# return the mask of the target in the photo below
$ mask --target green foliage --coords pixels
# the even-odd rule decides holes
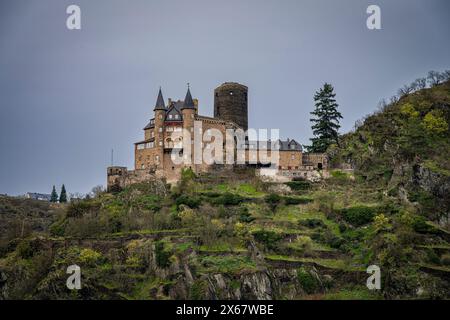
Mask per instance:
[[[421,233],[425,233],[432,234],[437,232],[436,228],[435,228],[431,225],[428,224],[426,219],[422,216],[415,216],[412,223],[412,226],[415,232]]]
[[[32,243],[31,242],[27,240],[23,240],[17,245],[16,250],[17,253],[19,257],[20,257],[23,259],[30,259],[34,255],[36,248],[34,248]]]
[[[361,226],[372,222],[374,217],[377,212],[377,208],[364,206],[356,206],[348,208],[342,209],[341,208],[340,212],[345,221],[355,226]]]
[[[266,230],[256,230],[258,231],[253,231],[252,234],[255,240],[261,243],[266,247],[271,250],[275,249],[279,241],[283,238],[281,234],[274,232],[276,231]]]
[[[300,225],[305,226],[309,228],[314,228],[323,227],[327,227],[321,219],[311,218],[312,219],[308,219],[300,220],[299,223]]]
[[[68,207],[67,210],[66,216],[70,218],[78,218],[83,216],[84,214],[91,213],[95,212],[99,210],[99,204],[95,202],[92,200],[81,200],[79,201],[71,202]]]
[[[61,190],[59,200],[60,203],[66,203],[67,201],[67,195],[65,187],[65,186],[63,183]]]
[[[333,179],[338,182],[346,182],[349,178],[350,175],[347,173],[340,170],[332,170],[330,173]]]
[[[101,253],[99,253],[99,252],[89,248],[85,248],[80,251],[79,258],[82,263],[93,266],[94,265],[101,261],[102,257]]]
[[[197,281],[196,279],[190,288],[190,298],[193,300],[201,300],[205,299],[206,293],[208,286],[207,282],[205,280],[199,279]]]
[[[444,133],[448,131],[448,124],[444,117],[443,113],[439,110],[434,110],[426,114],[423,120],[423,127],[431,134],[440,134]]]
[[[195,196],[185,195],[180,195],[176,200],[176,204],[179,209],[180,205],[185,205],[191,208],[198,208],[201,203],[201,199],[199,197]]]
[[[170,264],[170,259],[171,254],[170,252],[165,250],[164,242],[162,241],[157,241],[155,244],[155,251],[156,261],[157,265],[161,268],[167,268]]]
[[[56,236],[62,237],[65,233],[65,229],[67,221],[66,219],[62,219],[55,222],[50,226],[49,230],[51,235]]]
[[[299,180],[301,181],[294,181],[286,182],[285,185],[289,186],[291,189],[295,191],[306,190],[310,189],[311,185],[312,184],[308,181],[304,180],[305,181]]]
[[[309,271],[302,267],[297,270],[297,277],[299,282],[303,289],[307,294],[311,294],[315,292],[319,287],[319,284],[317,280]]]
[[[239,220],[240,222],[249,223],[255,220],[255,218],[251,216],[247,207],[240,207],[239,210]]]
[[[194,172],[191,168],[184,168],[186,169],[182,169],[181,174],[181,180],[187,182],[185,181],[189,181],[195,179],[196,176]]]
[[[273,193],[270,194],[264,198],[265,201],[269,206],[274,213],[277,207],[281,202],[282,201],[282,197],[280,195]]]
[[[238,205],[244,201],[244,198],[238,194],[235,194],[227,192],[212,200],[212,203],[216,205],[223,205],[227,206]]]
[[[306,204],[312,202],[313,202],[313,200],[312,198],[302,197],[292,197],[285,196],[283,199],[286,205],[291,205]]]
[[[330,145],[338,142],[339,119],[342,119],[342,116],[338,110],[338,104],[336,103],[334,89],[331,84],[325,83],[323,87],[314,95],[315,106],[315,110],[310,114],[316,117],[311,119],[313,133],[315,137],[311,139],[312,145],[309,149],[310,152],[324,153]]]
[[[55,186],[53,186],[51,194],[51,197],[50,202],[54,203],[58,202],[58,194],[57,194]]]

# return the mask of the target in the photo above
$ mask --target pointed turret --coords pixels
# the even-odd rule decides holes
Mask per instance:
[[[166,110],[165,105],[161,89],[160,87],[159,91],[158,96],[154,110]]]
[[[195,109],[195,105],[191,95],[189,86],[188,84],[188,88],[184,102],[183,107],[180,109]]]

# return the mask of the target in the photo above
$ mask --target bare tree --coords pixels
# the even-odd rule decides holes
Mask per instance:
[[[391,97],[390,100],[390,104],[396,104],[399,100],[399,98],[395,95]]]
[[[413,91],[413,86],[407,85],[404,86],[398,90],[398,96],[403,97],[413,92],[414,90]]]
[[[101,185],[96,185],[98,186],[94,186],[91,191],[93,197],[97,197],[103,193],[105,192],[104,187]]]
[[[425,89],[427,85],[427,79],[425,78],[420,78],[416,79],[413,83],[416,90]]]
[[[449,81],[450,79],[450,70],[447,70],[443,72],[444,81]]]
[[[446,73],[440,73],[436,71],[430,71],[427,78],[429,83],[431,87],[441,84],[444,80],[445,82]]]

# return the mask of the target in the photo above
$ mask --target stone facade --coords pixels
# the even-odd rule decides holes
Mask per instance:
[[[199,151],[194,147],[192,136],[205,134],[214,129],[222,133],[224,146],[230,141],[226,141],[226,133],[227,129],[240,130],[244,135],[248,126],[247,87],[237,83],[224,83],[215,90],[214,118],[198,115],[198,100],[192,98],[189,88],[184,101],[169,99],[166,106],[160,89],[154,111],[154,115],[144,129],[144,140],[135,143],[135,161],[134,170],[129,170],[125,167],[109,167],[107,173],[108,191],[114,186],[122,187],[155,178],[164,178],[170,183],[178,181],[184,168],[191,168],[195,173],[208,172],[213,164],[208,164],[202,161],[199,165],[194,161],[199,152],[203,155],[209,143],[202,143]],[[298,175],[308,177],[304,172],[313,171],[317,169],[325,169],[329,166],[325,154],[305,154],[300,144],[294,140],[256,142],[245,139],[238,144],[236,140],[231,143],[236,161],[238,152],[243,150],[243,159],[239,159],[244,165],[259,168],[270,166],[285,177]],[[172,158],[173,153],[185,161],[179,164]],[[227,155],[224,147],[223,151],[223,163],[226,163]],[[271,159],[272,155],[277,159]],[[190,153],[191,159],[187,158]]]

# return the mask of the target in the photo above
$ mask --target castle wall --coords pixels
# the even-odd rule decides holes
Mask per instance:
[[[233,122],[246,131],[248,128],[248,88],[245,86],[237,83],[227,82],[216,88],[214,92],[214,117]]]
[[[316,169],[327,169],[328,167],[328,158],[326,154],[322,153],[306,153],[304,154],[303,155],[303,165],[313,166],[315,170]]]

